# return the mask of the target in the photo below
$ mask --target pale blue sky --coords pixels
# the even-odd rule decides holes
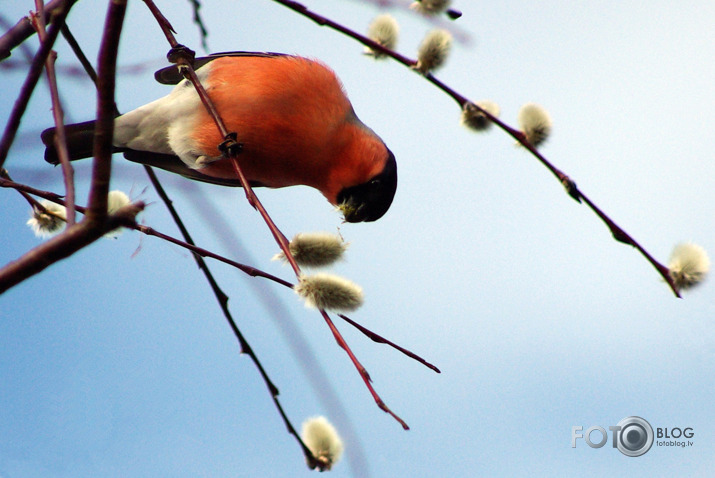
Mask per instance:
[[[301,188],[257,192],[284,233],[338,229],[351,244],[346,261],[334,269],[364,287],[367,304],[350,317],[439,365],[441,376],[338,323],[387,404],[412,426],[408,433],[375,406],[361,380],[316,311],[306,310],[291,291],[210,262],[239,324],[279,389],[286,412],[297,426],[310,415],[325,414],[345,437],[346,455],[330,476],[375,477],[627,475],[634,476],[709,476],[715,464],[713,280],[677,300],[648,263],[632,248],[616,243],[596,216],[570,199],[550,174],[499,130],[481,136],[461,128],[455,103],[404,66],[363,57],[361,46],[270,1],[206,2],[202,9],[212,51],[259,50],[293,53],[321,59],[338,73],[360,118],[384,139],[398,160],[399,188],[391,211],[375,224],[344,225],[317,191]],[[129,231],[115,240],[103,240],[0,296],[0,477],[309,477],[297,444],[287,433],[253,364],[240,351],[191,255],[158,240]],[[454,3],[465,15],[453,25],[471,36],[471,42],[456,45],[438,77],[474,100],[491,99],[500,104],[504,121],[514,125],[519,106],[531,100],[544,105],[554,119],[554,133],[541,150],[618,223],[664,263],[676,242],[694,240],[713,254],[713,137],[714,72],[713,2],[462,2]],[[246,204],[242,191],[192,183],[159,173],[199,245],[290,279],[290,270],[270,260],[277,249],[259,216]],[[141,2],[130,2],[119,64],[150,63],[146,71],[118,78],[117,103],[125,112],[169,92],[151,79],[168,48]],[[642,416],[655,427],[693,427],[693,448],[653,447],[645,456],[630,459],[609,446],[593,450],[582,441],[571,448],[571,427],[611,426],[630,415]],[[38,132],[52,123],[48,95],[42,86],[36,93],[6,167],[16,180],[61,193],[61,172],[43,162]],[[178,235],[141,168],[117,157],[112,186],[151,204],[141,218],[147,225]],[[1,263],[8,262],[39,243],[25,224],[30,210],[20,195],[6,189],[3,193]],[[91,59],[95,58],[107,3],[82,0],[68,22]],[[379,10],[359,1],[305,0],[306,6],[360,31]],[[96,107],[90,82],[63,77],[60,88],[69,119],[90,120]],[[398,50],[411,57],[431,24],[404,10],[390,10],[402,27]],[[177,30],[179,41],[201,50],[187,2],[158,2]],[[23,78],[22,71],[1,70],[0,117],[6,118]],[[16,1],[0,10],[14,22],[35,3]],[[88,163],[76,167],[79,203],[86,202]],[[76,64],[66,45],[59,41],[60,65]]]

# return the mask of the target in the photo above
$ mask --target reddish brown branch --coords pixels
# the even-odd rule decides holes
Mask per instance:
[[[85,219],[92,224],[101,222],[107,214],[107,199],[111,172],[112,140],[113,136],[115,103],[114,98],[116,78],[116,63],[121,32],[127,4],[126,0],[114,0],[110,3],[105,22],[103,39],[101,43],[98,58],[97,101],[97,115],[94,134],[92,182],[90,187],[88,209]]]
[[[7,265],[0,270],[0,294],[17,284],[40,272],[49,266],[71,255],[100,238],[106,233],[119,227],[128,225],[134,222],[134,217],[144,208],[144,204],[140,202],[123,207],[114,214],[108,216],[99,228],[93,227],[87,227],[84,221],[68,228],[61,234],[43,243]]]
[[[240,153],[241,145],[236,140],[238,132],[229,132],[215,106],[199,80],[193,68],[194,51],[178,43],[173,33],[173,29],[168,21],[151,0],[143,0],[154,15],[172,48],[167,56],[170,61],[176,63],[184,77],[191,82],[210,116],[214,121],[224,141],[219,147],[226,157],[231,160],[234,170],[239,178],[249,204],[258,210],[295,273],[298,278],[301,274],[300,269],[290,251],[287,239],[275,224],[254,192],[240,167],[236,155]]]
[[[388,407],[377,393],[372,385],[372,381],[367,371],[354,354],[328,315],[324,310],[320,310],[321,314],[332,332],[336,341],[341,348],[343,348],[358,371],[366,386],[379,408],[393,417],[402,426],[404,430],[409,430],[409,425],[397,415]]]
[[[68,204],[66,220],[69,227],[75,223],[75,211],[74,207],[75,201],[74,174],[74,170],[70,163],[66,142],[64,122],[64,114],[60,98],[56,79],[55,64],[57,56],[53,49],[48,57],[45,66],[52,104],[52,108],[53,116],[56,128],[56,134],[54,140],[63,173],[65,188],[65,197]],[[36,0],[36,5],[37,13],[31,16],[31,22],[36,30],[41,41],[45,41],[47,37],[44,18],[44,6],[42,0]]]
[[[359,324],[343,314],[338,314],[338,316],[360,331],[374,342],[388,345],[392,347],[438,373],[441,373],[440,369],[414,353],[402,347]]]
[[[48,30],[46,39],[40,43],[40,46],[32,61],[26,78],[19,95],[13,106],[0,142],[0,168],[4,164],[31,96],[42,72],[44,65],[70,9],[76,0],[66,0],[54,5],[52,24]],[[31,26],[28,21],[28,28],[33,31]]]
[[[7,30],[0,38],[0,61],[1,61],[11,56],[11,51],[33,35],[36,32],[27,17],[23,17],[12,27]],[[43,17],[45,23],[50,23],[52,15],[61,14],[63,24],[66,13],[62,15],[62,12],[68,4],[73,4],[76,0],[71,0],[67,2],[64,0],[52,0],[45,5]]]

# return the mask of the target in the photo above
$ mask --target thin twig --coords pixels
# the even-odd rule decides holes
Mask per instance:
[[[369,338],[375,342],[385,344],[390,346],[438,373],[441,373],[440,369],[414,353],[375,333],[346,316],[342,314],[336,314],[341,318],[357,329]]]
[[[248,201],[251,206],[258,210],[295,273],[297,277],[301,277],[301,271],[290,251],[288,240],[275,224],[252,189],[249,182],[243,173],[236,157],[242,147],[236,140],[238,132],[229,132],[218,111],[199,80],[193,68],[194,52],[183,45],[179,44],[174,35],[174,29],[152,0],[143,0],[154,15],[172,49],[167,56],[170,62],[176,63],[184,77],[192,83],[208,113],[215,123],[224,141],[219,148],[232,163],[233,168],[241,183]]]
[[[235,145],[235,134],[230,136],[219,114],[199,80],[193,68],[194,52],[178,43],[174,35],[174,29],[152,0],[143,0],[154,16],[168,41],[171,46],[168,59],[177,64],[183,74],[193,85],[209,114],[214,120],[218,128],[225,140],[223,144],[228,147]],[[322,468],[321,462],[316,458],[305,444],[285,413],[277,398],[278,390],[269,380],[255,354],[251,353],[270,390],[275,404],[290,434],[294,436],[300,445],[308,464],[312,468]],[[243,184],[245,191],[252,193],[250,186],[247,181]],[[241,344],[242,348],[246,347],[251,350],[247,343],[244,339]],[[286,243],[285,250],[289,257],[290,253]],[[238,168],[236,159],[232,158],[234,165]],[[232,137],[233,144],[229,146],[229,141]],[[233,332],[240,334],[237,327]],[[235,151],[235,147],[230,148]]]
[[[0,144],[0,168],[4,166],[5,161],[18,129],[23,115],[26,109],[32,94],[41,74],[47,58],[59,33],[61,26],[65,20],[69,10],[76,0],[65,0],[61,5],[54,10],[53,21],[48,31],[46,40],[41,42],[40,46],[32,61],[26,78],[20,91],[20,95],[15,102],[12,110],[7,122]]]
[[[186,248],[192,251],[194,258],[209,284],[230,327],[238,341],[242,352],[249,356],[258,370],[289,433],[296,438],[309,464],[313,468],[320,466],[320,462],[313,455],[302,440],[283,408],[278,398],[279,390],[271,380],[259,359],[247,340],[238,327],[228,307],[228,297],[219,286],[203,257],[210,257],[228,264],[253,277],[261,277],[271,280],[292,289],[292,284],[277,277],[255,268],[235,262],[196,246],[189,232],[151,167],[145,166],[146,171],[154,187],[167,208],[185,240],[180,241],[145,226],[137,225],[138,230],[148,235],[152,235]]]
[[[63,37],[75,54],[87,75],[88,75],[94,84],[96,85],[97,81],[97,75],[91,63],[82,50],[79,44],[66,23],[64,24],[61,31]]]
[[[27,17],[23,17],[13,26],[0,36],[0,61],[1,61],[11,56],[11,51],[37,32],[32,26]],[[51,16],[62,12],[67,7],[66,3],[73,4],[76,0],[71,0],[67,2],[64,0],[52,0],[44,7],[44,19],[45,23],[49,23]],[[60,23],[64,22],[65,12],[62,16],[62,20]]]
[[[55,68],[55,63],[57,55],[53,49],[48,56],[45,66],[50,92],[53,116],[56,128],[56,133],[54,141],[63,173],[65,188],[65,196],[68,204],[66,221],[69,227],[75,223],[75,212],[74,207],[75,202],[74,169],[70,163],[69,156],[67,149],[66,138],[64,123],[64,114],[58,91]],[[45,41],[47,37],[44,19],[44,5],[42,0],[36,0],[36,5],[37,13],[31,16],[31,21],[33,25],[37,30],[40,41]]]
[[[374,389],[371,382],[372,381],[367,371],[354,354],[326,312],[321,309],[320,312],[333,334],[336,341],[340,347],[344,349],[355,366],[368,389],[379,408],[393,417],[402,426],[404,430],[409,430],[409,425],[397,415],[387,406]]]
[[[189,0],[192,6],[193,12],[193,20],[199,29],[201,40],[202,46],[206,52],[208,50],[208,31],[204,23],[200,13],[201,4],[199,0]]]

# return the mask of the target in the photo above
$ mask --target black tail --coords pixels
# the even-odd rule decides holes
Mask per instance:
[[[95,121],[89,121],[65,126],[66,139],[70,161],[92,157],[93,153],[93,143],[94,137]],[[56,165],[60,162],[54,142],[56,132],[56,128],[49,128],[41,133],[41,138],[46,147],[45,154],[45,160],[50,163]]]

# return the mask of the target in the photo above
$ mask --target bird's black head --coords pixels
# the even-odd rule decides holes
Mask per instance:
[[[393,200],[397,185],[397,170],[395,158],[392,152],[388,150],[388,158],[382,171],[366,182],[358,185],[345,188],[338,193],[337,198],[338,207],[342,212],[346,222],[369,222],[378,220],[387,212]]]

